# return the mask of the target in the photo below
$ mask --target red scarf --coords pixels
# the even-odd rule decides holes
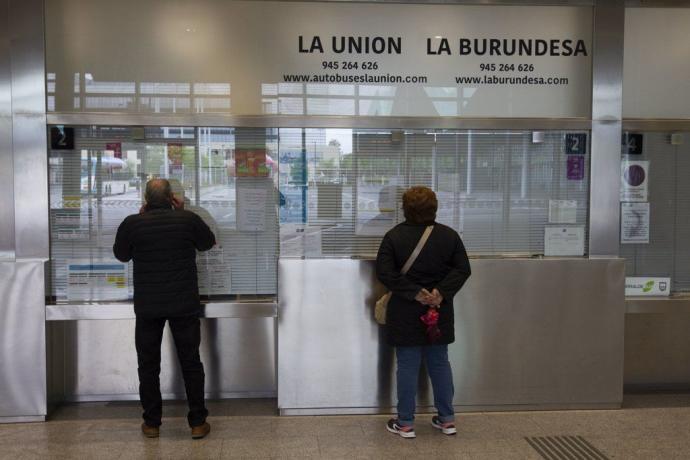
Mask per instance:
[[[437,308],[430,305],[426,313],[419,318],[426,326],[426,332],[430,343],[433,343],[440,338],[441,332],[438,326],[439,313]]]

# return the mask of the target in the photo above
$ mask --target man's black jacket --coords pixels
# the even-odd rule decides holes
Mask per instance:
[[[129,216],[119,225],[113,250],[115,257],[124,262],[134,259],[134,308],[137,316],[147,318],[171,317],[192,315],[200,313],[196,260],[196,250],[203,251],[210,249],[215,243],[215,236],[199,216],[189,211],[164,208],[154,208],[143,213]]]

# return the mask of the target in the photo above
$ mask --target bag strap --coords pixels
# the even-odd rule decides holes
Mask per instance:
[[[405,264],[402,268],[401,272],[403,275],[407,273],[413,264],[425,245],[433,229],[433,225],[428,225],[425,230],[411,255],[409,257]]]

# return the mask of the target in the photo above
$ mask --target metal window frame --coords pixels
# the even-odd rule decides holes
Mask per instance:
[[[474,118],[452,117],[387,117],[280,115],[258,116],[241,116],[218,114],[138,114],[95,112],[70,113],[60,112],[46,114],[48,124],[71,125],[206,126],[210,127],[313,128],[448,129],[481,129],[586,130],[591,132],[590,187],[588,246],[590,257],[618,256],[619,252],[618,187],[612,177],[618,177],[620,165],[619,145],[622,128],[622,85],[624,22],[626,6],[657,6],[661,4],[690,5],[690,0],[675,2],[634,2],[623,0],[549,0],[523,2],[512,0],[462,0],[434,1],[380,0],[374,3],[406,4],[411,3],[426,4],[579,6],[591,6],[593,15],[592,110],[591,118]]]

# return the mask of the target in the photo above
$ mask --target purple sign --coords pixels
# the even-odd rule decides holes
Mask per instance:
[[[567,161],[567,180],[580,180],[584,179],[584,173],[585,165],[584,156],[578,156],[568,156]]]

